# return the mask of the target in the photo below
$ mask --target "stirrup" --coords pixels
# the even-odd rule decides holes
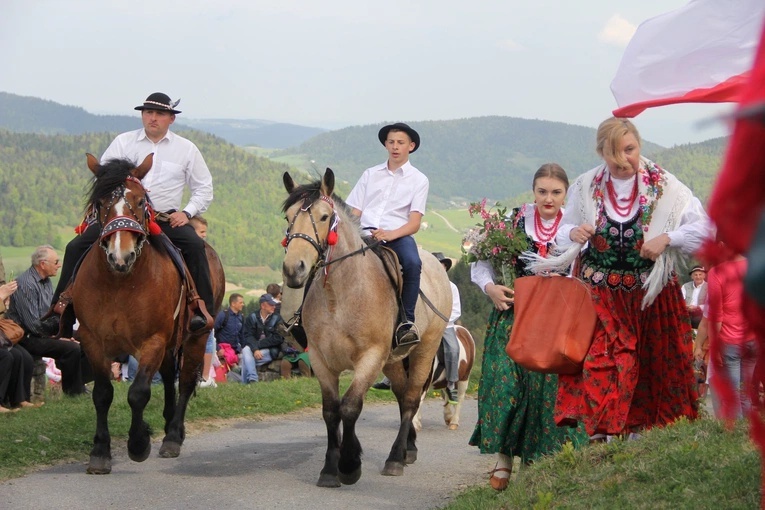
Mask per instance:
[[[407,321],[398,325],[394,334],[392,354],[395,356],[405,355],[409,353],[414,346],[420,342],[420,338],[419,331],[416,325],[412,322]]]

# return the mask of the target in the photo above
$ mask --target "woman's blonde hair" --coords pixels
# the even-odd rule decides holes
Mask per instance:
[[[534,175],[532,183],[532,191],[535,189],[536,183],[539,178],[550,177],[558,180],[564,183],[566,192],[569,187],[569,181],[565,170],[559,165],[555,163],[546,163],[539,168]]]
[[[598,155],[605,159],[613,160],[620,167],[625,167],[630,164],[620,155],[620,144],[623,137],[630,133],[634,135],[640,147],[642,142],[638,130],[632,122],[624,118],[611,117],[602,122],[597,129],[596,148]]]

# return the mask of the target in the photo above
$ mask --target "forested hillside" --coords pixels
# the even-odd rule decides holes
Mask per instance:
[[[595,151],[595,129],[556,122],[494,116],[442,121],[413,122],[408,123],[420,133],[422,140],[421,148],[411,156],[411,161],[430,178],[430,195],[458,202],[484,197],[505,200],[529,189],[531,176],[543,162],[558,162],[573,177],[596,165],[599,159]],[[292,149],[284,150],[282,154],[300,154],[320,167],[329,166],[344,179],[354,182],[366,168],[385,161],[387,154],[376,137],[381,124],[351,127],[319,135]],[[644,152],[657,152],[662,147],[645,141]]]
[[[728,139],[727,137],[722,137],[695,144],[684,144],[652,154],[645,155],[677,177],[682,182],[687,185],[705,205],[712,190],[712,187],[720,167]]]
[[[86,166],[85,153],[90,152],[100,157],[115,134],[65,135],[50,136],[12,133],[0,129],[0,226],[0,245],[27,246],[48,243],[60,247],[81,220],[85,190],[92,175]],[[220,253],[225,264],[242,266],[261,265],[278,268],[283,250],[279,243],[286,226],[279,208],[286,195],[280,179],[287,166],[248,153],[211,135],[194,131],[182,132],[198,145],[214,177],[214,201],[206,216],[210,223],[210,240]]]

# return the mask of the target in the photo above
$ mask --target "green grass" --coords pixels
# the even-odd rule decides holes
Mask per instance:
[[[746,423],[739,423],[733,431],[726,430],[720,422],[707,418],[691,422],[681,420],[672,426],[647,432],[640,440],[592,445],[576,452],[569,444],[559,453],[520,470],[504,493],[496,493],[487,484],[468,489],[448,506],[448,510],[525,508],[534,509],[710,509],[752,509],[760,506],[760,457],[749,438]]]
[[[90,396],[66,397],[48,395],[44,407],[31,409],[0,415],[0,429],[3,439],[0,443],[0,481],[22,476],[36,467],[73,461],[84,462],[88,458],[95,429],[95,411]],[[246,385],[234,383],[221,384],[215,389],[199,389],[190,402],[186,421],[187,431],[215,428],[233,419],[256,419],[268,415],[281,414],[312,407],[319,407],[321,403],[320,388],[315,378],[298,378]],[[127,403],[128,383],[114,383],[114,398],[109,415],[109,421],[113,451],[124,450],[130,423],[130,409]],[[164,421],[161,414],[164,400],[162,385],[152,385],[152,399],[146,407],[145,418],[152,428],[156,439],[163,437]],[[369,391],[366,402],[393,401],[392,393]],[[351,376],[342,376],[341,381],[342,392],[350,385]]]

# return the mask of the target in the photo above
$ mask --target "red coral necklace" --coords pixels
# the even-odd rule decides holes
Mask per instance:
[[[545,244],[551,241],[556,235],[562,216],[562,210],[558,211],[555,221],[550,227],[547,227],[543,224],[541,216],[538,208],[535,208],[534,217],[534,227],[536,236],[539,241],[540,242]]]
[[[617,202],[619,201],[610,177],[607,181],[606,185],[608,196],[614,210],[617,214],[623,217],[628,216],[631,211],[634,202],[637,197],[638,191],[637,175],[635,175],[632,192],[626,205],[621,205]]]

